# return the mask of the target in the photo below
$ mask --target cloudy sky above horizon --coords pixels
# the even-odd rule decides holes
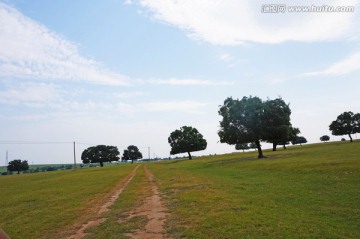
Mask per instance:
[[[319,142],[319,137],[326,134],[333,140],[338,140],[342,137],[331,136],[328,126],[343,111],[360,112],[360,2],[355,0],[339,1],[334,0],[304,1],[276,1],[228,0],[224,1],[124,0],[84,1],[0,0],[0,165],[4,165],[7,150],[10,160],[18,158],[34,163],[60,163],[71,162],[73,155],[71,141],[79,142],[76,151],[79,163],[82,150],[88,146],[100,144],[117,145],[121,152],[130,144],[137,145],[146,159],[150,150],[150,156],[168,157],[170,149],[167,140],[170,132],[184,125],[196,127],[208,141],[208,148],[194,155],[229,153],[235,151],[233,146],[219,143],[218,133],[220,117],[217,112],[220,106],[227,97],[258,96],[263,99],[281,97],[290,104],[292,112],[292,122],[310,142]],[[288,6],[326,6],[334,7],[353,6],[353,12],[289,12]],[[284,12],[274,13],[265,12],[267,4],[287,4]],[[17,144],[10,141],[26,141],[34,144]]]

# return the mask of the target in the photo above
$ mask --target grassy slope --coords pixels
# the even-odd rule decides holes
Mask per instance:
[[[280,150],[276,152],[264,152],[270,158],[257,160],[255,153],[244,153],[203,158],[192,160],[169,162],[149,166],[155,175],[160,186],[168,201],[168,205],[172,213],[168,221],[168,228],[175,238],[190,238],[360,238],[360,141],[352,143],[331,143],[292,147],[286,150]]]
[[[67,227],[85,216],[87,211],[97,203],[97,199],[102,198],[118,181],[127,176],[134,166],[132,165],[120,165],[111,167],[83,169],[75,171],[71,170],[67,171],[60,171],[44,173],[3,176],[0,177],[0,227],[4,229],[13,239],[18,238],[55,238],[60,229]]]
[[[256,159],[256,152],[223,155],[186,160],[149,164],[148,167],[154,175],[171,212],[167,222],[168,231],[175,238],[360,238],[360,141],[352,143],[331,143],[293,147],[275,152],[266,151],[267,159]],[[119,180],[127,175],[134,165],[120,165],[112,167],[86,169],[75,171],[61,171],[37,174],[16,175],[0,177],[0,226],[14,238],[56,238],[59,229],[65,228],[82,218],[87,210],[110,190]],[[142,217],[118,224],[117,219],[125,218],[127,212],[135,207],[149,194],[143,170],[139,168],[138,173],[111,210],[107,214],[107,221],[97,228],[93,228],[87,238],[96,238],[105,234],[110,238],[126,238],[121,234],[144,224]]]

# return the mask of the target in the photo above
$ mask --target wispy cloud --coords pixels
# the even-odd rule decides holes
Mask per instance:
[[[208,104],[205,103],[196,101],[169,101],[167,102],[155,102],[143,103],[139,105],[140,108],[144,110],[157,112],[160,111],[181,111],[191,113],[201,113],[200,109]]]
[[[3,3],[0,3],[0,37],[1,41],[0,48],[0,77],[7,78],[43,79],[48,80],[60,80],[83,81],[100,84],[119,85],[129,85],[129,80],[127,76],[109,70],[98,62],[80,55],[77,45],[42,25],[25,16],[15,9]]]
[[[182,85],[186,86],[190,85],[197,86],[195,85],[202,86],[211,86],[228,85],[232,85],[233,83],[234,82],[224,81],[215,81],[196,79],[183,79],[172,78],[168,79],[153,79],[146,81],[152,84],[167,85]]]
[[[149,11],[151,17],[157,20],[184,30],[189,37],[209,42],[218,45],[233,45],[246,44],[247,42],[268,43],[272,44],[288,41],[297,41],[308,42],[350,38],[359,33],[353,30],[359,28],[359,15],[356,11],[353,13],[299,13],[301,12],[293,13],[288,12],[275,14],[265,14],[261,12],[262,5],[265,4],[263,0],[248,0],[240,1],[236,0],[218,1],[199,0],[195,1],[189,0],[139,0],[140,4]],[[344,5],[344,1],[332,0],[320,0],[315,2],[312,0],[295,0],[293,1],[279,1],[275,4],[281,4],[307,6],[315,5],[320,6],[324,5],[333,6]],[[347,6],[358,6],[359,2],[355,0],[350,0],[345,2]]]
[[[319,71],[311,72],[303,74],[305,76],[323,76],[330,75],[328,76],[335,75],[333,76],[348,74],[356,71],[360,71],[360,52],[356,52],[358,53],[353,54],[347,58],[331,65],[323,70]]]
[[[59,95],[59,91],[57,87],[51,84],[39,83],[41,84],[33,83],[21,83],[23,84],[7,87],[9,88],[0,92],[0,103],[7,104],[12,104],[27,103],[29,104],[42,103],[54,100],[54,99],[58,99]]]

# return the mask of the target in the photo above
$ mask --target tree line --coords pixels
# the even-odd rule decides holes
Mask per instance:
[[[222,117],[218,134],[221,143],[226,143],[231,145],[235,145],[235,149],[242,150],[256,148],[258,152],[258,158],[265,158],[261,146],[261,142],[271,143],[274,152],[279,144],[285,148],[290,142],[293,144],[302,144],[307,142],[305,137],[299,136],[300,132],[299,128],[293,126],[290,119],[291,113],[290,104],[285,102],[281,97],[271,100],[272,99],[263,100],[258,97],[244,96],[241,100],[228,97],[220,107],[217,113]],[[137,146],[133,145],[128,146],[124,151],[121,158],[119,150],[116,146],[99,145],[89,147],[82,152],[81,159],[84,164],[93,163],[99,163],[102,168],[105,162],[132,160],[132,164],[135,160],[142,159],[142,155]],[[183,126],[170,133],[168,138],[168,142],[171,148],[170,153],[172,155],[183,153],[187,153],[189,158],[192,159],[191,152],[205,150],[207,146],[207,142],[202,135],[196,128],[189,126]],[[349,111],[341,114],[328,126],[333,135],[348,135],[351,143],[353,140],[351,134],[360,133],[360,113],[355,113]],[[16,160],[9,162],[8,171],[22,171],[28,169],[27,161]],[[320,140],[326,142],[330,140],[329,135],[323,135]]]

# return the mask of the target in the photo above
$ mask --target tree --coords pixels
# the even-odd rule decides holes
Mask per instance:
[[[320,140],[324,142],[326,142],[330,140],[330,137],[328,135],[324,135],[320,137]]]
[[[220,122],[220,129],[218,133],[221,142],[231,144],[255,143],[258,151],[258,158],[264,158],[261,147],[260,141],[273,142],[275,150],[277,144],[286,141],[292,135],[293,129],[290,122],[290,116],[291,112],[288,104],[287,104],[280,98],[273,100],[268,100],[264,102],[259,98],[250,96],[251,97],[243,97],[241,100],[237,99],[235,100],[230,97],[225,100],[218,113],[224,118]]]
[[[29,169],[29,166],[27,161],[25,160],[21,161],[20,159],[17,159],[13,160],[8,163],[7,170],[11,172],[13,171],[17,171],[18,173],[19,175],[20,173],[20,171],[24,171]]]
[[[269,143],[273,143],[273,151],[276,151],[276,145],[283,145],[286,149],[285,145],[291,140],[300,132],[298,128],[293,128],[290,122],[290,118],[291,112],[289,105],[284,102],[282,98],[278,98],[273,100],[268,100],[264,102],[264,113],[263,120],[265,137]]]
[[[170,144],[171,148],[170,154],[172,155],[182,153],[188,153],[189,159],[192,159],[190,152],[198,151],[206,149],[207,145],[207,141],[203,138],[203,136],[197,129],[190,126],[183,126],[179,129],[181,130],[177,129],[176,130],[172,132],[168,138],[168,143]]]
[[[131,160],[133,164],[134,159],[135,160],[143,158],[142,157],[142,155],[137,146],[132,145],[131,144],[128,148],[124,150],[122,158],[123,161],[130,160]]]
[[[235,100],[230,97],[225,100],[223,106],[220,106],[218,113],[224,118],[220,122],[220,129],[218,133],[221,143],[235,144],[248,143],[254,142],[256,144],[258,151],[258,158],[264,158],[260,144],[260,140],[264,140],[264,126],[262,122],[264,114],[264,108],[263,103],[261,99],[257,97],[252,97],[243,97],[242,100]]]
[[[350,143],[351,142],[353,141],[351,135],[351,134],[360,133],[360,113],[354,114],[353,112],[349,111],[343,113],[337,117],[337,119],[330,124],[329,128],[333,135],[348,135],[350,139]]]
[[[249,145],[246,143],[242,143],[244,144],[236,144],[235,147],[236,150],[243,150],[244,153],[244,150],[250,149]]]
[[[293,145],[300,144],[300,147],[303,143],[307,143],[307,141],[305,137],[301,136],[296,136],[294,140],[292,140],[292,143]]]
[[[91,163],[100,163],[100,166],[103,167],[103,163],[106,162],[118,161],[120,159],[119,156],[120,153],[117,147],[115,146],[97,145],[99,146],[93,146],[86,149],[82,152],[81,158],[84,164]]]

